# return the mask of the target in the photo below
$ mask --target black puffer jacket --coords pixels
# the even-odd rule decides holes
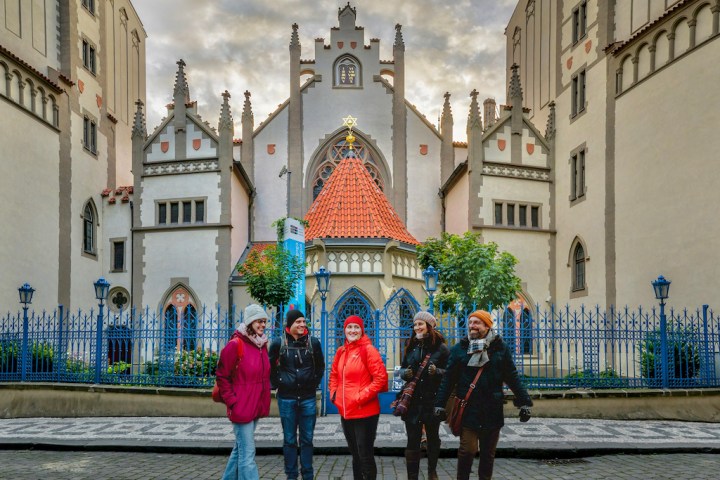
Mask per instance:
[[[450,352],[445,342],[432,345],[428,338],[419,341],[414,337],[410,340],[411,344],[410,349],[402,362],[402,369],[412,368],[414,376],[418,371],[419,367],[427,354],[432,354],[416,386],[407,414],[403,417],[404,421],[415,424],[421,421],[425,423],[438,420],[433,415],[436,394],[440,385]],[[437,368],[435,375],[430,375],[428,371],[429,364],[434,364]],[[398,399],[402,392],[398,392]]]
[[[520,380],[509,350],[499,335],[488,345],[488,361],[474,391],[471,395],[463,419],[463,426],[475,430],[483,428],[500,428],[504,425],[503,410],[504,398],[503,383],[507,384],[515,396],[514,403],[516,407],[527,406],[532,406],[533,402]],[[465,337],[451,349],[446,372],[442,380],[437,396],[435,406],[444,408],[451,393],[455,390],[458,397],[464,398],[479,368],[466,366],[472,356],[467,353],[470,341]]]
[[[269,359],[271,367],[270,379],[273,388],[278,388],[278,397],[303,399],[314,397],[323,375],[325,367],[323,354],[319,340],[306,334],[296,340],[289,334],[284,332],[286,343],[286,349],[281,353],[282,342],[280,338],[275,339],[269,347]],[[312,354],[309,342],[312,342]]]

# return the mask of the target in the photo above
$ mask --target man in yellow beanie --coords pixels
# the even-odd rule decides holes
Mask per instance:
[[[520,421],[524,422],[530,419],[530,408],[533,403],[519,377],[510,352],[506,345],[493,329],[493,321],[489,311],[477,310],[469,315],[467,322],[468,336],[462,339],[451,349],[446,371],[444,375],[436,398],[435,413],[440,418],[445,417],[445,405],[451,393],[455,389],[456,396],[463,399],[469,394],[468,402],[463,415],[458,456],[457,480],[469,480],[475,455],[479,450],[480,458],[478,469],[479,479],[492,479],[495,452],[501,428],[504,424],[503,411],[504,398],[503,383],[507,384],[515,396],[514,405],[520,408]]]

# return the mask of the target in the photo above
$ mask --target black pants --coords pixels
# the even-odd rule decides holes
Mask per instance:
[[[428,450],[437,444],[439,449],[440,444],[439,429],[440,423],[435,421],[424,423],[421,421],[415,424],[406,421],[405,424],[408,439],[406,448],[409,450],[420,450],[421,446],[422,430],[424,425],[426,431],[428,446]]]
[[[379,418],[379,414],[374,416],[358,419],[352,419],[348,420],[341,418],[341,423],[346,440],[352,457],[353,477],[354,480],[375,480],[377,475],[377,468],[374,457],[374,446]]]

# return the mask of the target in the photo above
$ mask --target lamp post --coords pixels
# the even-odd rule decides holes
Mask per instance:
[[[669,295],[669,289],[671,281],[665,279],[661,274],[657,279],[651,282],[653,287],[656,299],[660,300],[660,323],[661,345],[661,358],[662,386],[663,389],[669,389],[668,357],[667,332],[667,322],[665,314],[665,301]]]
[[[329,289],[329,284],[331,272],[322,267],[315,273],[317,283],[318,291],[321,297],[321,339],[323,347],[327,350],[329,347],[327,342],[328,332],[326,305],[326,300]],[[321,417],[326,415],[326,399],[328,384],[327,368],[325,373],[322,378],[321,407]]]
[[[28,357],[28,347],[29,349],[28,340],[29,328],[28,309],[28,305],[31,304],[33,295],[35,290],[27,282],[18,288],[20,302],[23,306],[23,335],[21,357],[21,381],[26,381]]]
[[[99,384],[101,379],[102,359],[102,341],[103,319],[103,313],[104,301],[107,299],[110,283],[102,277],[94,283],[95,294],[96,298],[99,302],[99,307],[96,328],[96,354],[95,377],[95,383]]]
[[[437,289],[439,270],[436,270],[431,264],[427,269],[423,270],[422,274],[425,282],[425,288],[428,293],[429,299],[429,307],[428,311],[432,314],[434,314],[434,293]]]

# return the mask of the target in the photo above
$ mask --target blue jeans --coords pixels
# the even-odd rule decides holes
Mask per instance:
[[[257,420],[244,424],[239,424],[233,423],[233,429],[235,436],[235,444],[227,464],[222,480],[259,480],[259,474],[257,466],[255,462],[255,451],[254,432],[257,424]]]
[[[298,429],[299,431],[300,463],[303,480],[312,480],[314,476],[312,461],[313,453],[313,437],[316,420],[316,400],[314,396],[311,398],[299,400],[295,398],[284,398],[278,397],[277,401],[284,435],[283,450],[285,466],[285,473],[288,479],[298,479]]]

